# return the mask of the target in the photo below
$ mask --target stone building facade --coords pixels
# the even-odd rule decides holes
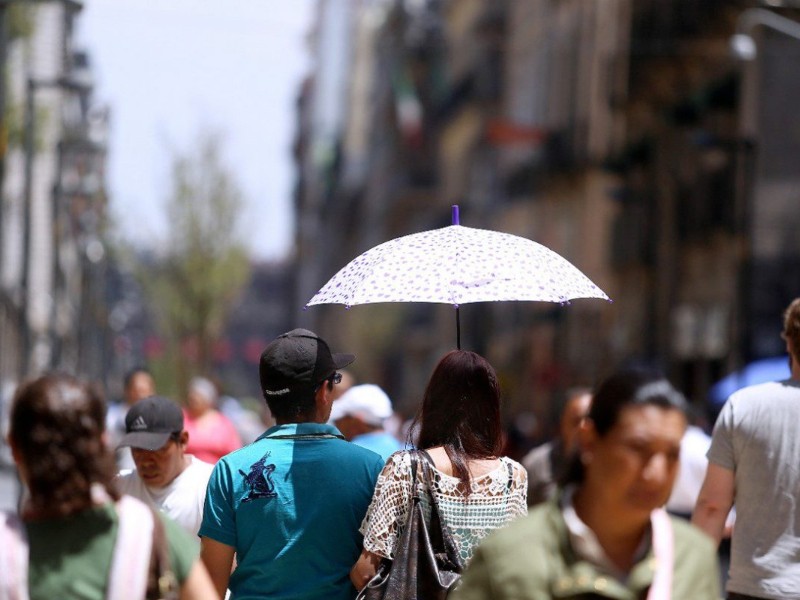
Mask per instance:
[[[759,7],[757,2],[726,0],[559,0],[373,1],[353,2],[338,32],[348,68],[337,71],[346,92],[328,154],[313,151],[314,126],[303,127],[297,146],[302,175],[298,188],[298,303],[306,302],[323,283],[357,254],[393,237],[448,225],[451,204],[461,205],[462,225],[499,230],[530,238],[563,255],[596,282],[615,301],[577,300],[566,306],[537,303],[500,303],[462,306],[462,346],[485,354],[501,373],[510,413],[532,413],[546,429],[567,386],[594,383],[614,367],[635,361],[661,366],[699,406],[713,380],[768,351],[752,343],[779,327],[779,313],[767,317],[763,302],[747,292],[747,281],[767,267],[751,268],[753,228],[789,215],[791,200],[766,201],[749,193],[767,159],[752,157],[753,141],[741,136],[742,65],[731,56],[728,43],[744,11]],[[434,361],[454,344],[454,311],[448,306],[384,304],[343,309],[339,306],[310,307],[300,319],[360,355],[357,376],[386,385],[403,411],[413,412]],[[322,59],[303,90],[301,116],[320,98],[319,77],[330,75]],[[800,292],[800,278],[787,276],[771,297],[777,306]],[[790,133],[759,128],[761,147]],[[779,85],[794,87],[799,76],[783,69]],[[773,73],[768,52],[759,64],[762,75]],[[310,235],[304,224],[314,218],[323,231]],[[320,18],[316,39],[331,25]],[[796,17],[790,8],[776,10],[786,19]],[[770,265],[789,264],[773,254]]]

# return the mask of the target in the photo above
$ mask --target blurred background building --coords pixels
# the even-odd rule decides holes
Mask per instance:
[[[391,238],[449,225],[451,204],[460,204],[463,225],[517,234],[536,241],[565,256],[615,301],[577,300],[566,306],[538,302],[462,305],[462,347],[482,353],[499,369],[510,419],[524,415],[534,437],[547,434],[566,388],[591,384],[621,362],[639,361],[659,365],[701,407],[712,383],[756,359],[783,354],[779,314],[791,298],[800,294],[797,160],[800,155],[800,36],[800,3],[783,0],[319,0],[307,42],[314,66],[297,93],[295,245],[284,262],[254,264],[244,288],[225,308],[228,323],[213,346],[212,375],[230,395],[260,397],[255,371],[261,349],[276,335],[295,326],[311,326],[338,347],[359,355],[352,371],[360,381],[380,384],[406,416],[414,412],[434,362],[455,344],[453,307],[429,304],[302,307],[335,272],[360,253]],[[7,67],[0,88],[0,371],[4,403],[19,379],[56,367],[102,382],[114,398],[123,373],[135,364],[158,364],[169,351],[139,277],[117,259],[121,253],[110,232],[105,168],[110,110],[93,97],[91,57],[75,44],[74,27],[83,6],[74,0],[0,0],[0,59]],[[134,260],[145,267],[159,263],[159,253],[141,252]]]
[[[2,185],[3,201],[0,213],[0,281],[3,301],[1,322],[3,347],[0,357],[0,375],[4,381],[14,381],[29,374],[56,367],[81,372],[99,380],[106,370],[103,357],[108,356],[105,310],[108,292],[106,285],[107,256],[104,235],[105,206],[104,167],[108,111],[92,102],[92,78],[88,54],[75,47],[72,35],[73,21],[81,6],[77,2],[55,1],[38,3],[4,2],[0,10],[7,33],[3,40],[7,74],[2,87],[3,124]]]
[[[0,323],[0,425],[6,422],[9,397],[17,382],[26,376],[51,369],[71,370],[100,381],[108,371],[109,341],[106,313],[109,291],[106,276],[110,268],[104,231],[106,204],[104,173],[108,111],[93,102],[90,57],[74,44],[73,25],[82,5],[72,0],[29,2],[6,0],[0,3],[0,53],[5,73],[0,84]],[[8,466],[7,448],[3,446],[0,466]],[[0,477],[0,493],[12,480]]]
[[[451,203],[461,205],[461,224],[517,234],[540,242],[572,261],[615,301],[578,300],[567,306],[525,303],[461,306],[463,347],[484,353],[499,370],[512,413],[532,412],[545,425],[565,387],[591,383],[619,363],[637,361],[660,365],[702,407],[709,386],[724,374],[760,357],[782,354],[780,312],[799,291],[796,162],[800,123],[789,107],[798,101],[800,36],[757,17],[765,11],[790,24],[799,16],[797,3],[772,1],[694,0],[459,0],[378,0],[347,3],[321,0],[311,42],[316,64],[298,99],[296,306],[308,300],[327,279],[358,254],[392,237],[448,225]],[[355,307],[311,306],[302,321],[360,356],[353,370],[389,390],[401,410],[413,411],[435,358],[454,345],[451,306],[387,304]],[[745,32],[758,52],[748,60],[731,52],[730,40],[744,20],[752,22]]]

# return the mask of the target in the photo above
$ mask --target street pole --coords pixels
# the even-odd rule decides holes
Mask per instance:
[[[739,369],[753,359],[752,336],[753,305],[752,300],[754,281],[754,250],[752,236],[757,171],[759,124],[758,59],[758,46],[752,34],[759,27],[770,29],[800,41],[800,23],[764,8],[752,8],[742,12],[737,19],[735,34],[730,37],[730,45],[733,55],[741,61],[739,97],[736,198],[736,232],[741,241],[739,267],[739,280],[737,288],[738,308],[733,320],[737,329],[735,336]]]
[[[4,257],[4,248],[5,198],[3,193],[5,176],[5,168],[8,138],[6,116],[6,85],[5,68],[7,57],[7,21],[8,3],[0,0],[0,273],[2,269],[2,265]],[[5,292],[2,297],[5,298]]]
[[[24,128],[24,176],[23,199],[23,233],[22,256],[21,291],[19,314],[21,329],[21,341],[22,349],[20,361],[20,380],[27,377],[30,365],[31,337],[29,318],[30,278],[31,235],[32,219],[32,192],[33,178],[35,105],[34,101],[35,83],[32,78],[28,78],[26,84],[26,94]]]

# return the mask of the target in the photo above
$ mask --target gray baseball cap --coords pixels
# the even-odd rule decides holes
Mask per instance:
[[[179,406],[173,401],[167,398],[159,396],[151,396],[136,402],[129,410],[125,419],[126,433],[117,447],[130,447],[148,450],[158,450],[166,444],[172,434],[181,432],[184,427],[184,421],[183,414]]]

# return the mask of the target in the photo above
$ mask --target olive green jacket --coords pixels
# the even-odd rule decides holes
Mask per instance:
[[[450,596],[454,600],[527,600],[607,598],[621,600],[644,600],[654,576],[655,559],[651,549],[643,559],[633,567],[627,582],[623,583],[599,570],[596,566],[577,556],[570,545],[567,527],[557,503],[551,501],[532,509],[528,516],[518,519],[487,537],[476,550],[463,576],[459,589]],[[716,600],[721,599],[718,562],[713,542],[702,532],[681,519],[671,518],[674,534],[674,565],[672,583],[672,600]]]

